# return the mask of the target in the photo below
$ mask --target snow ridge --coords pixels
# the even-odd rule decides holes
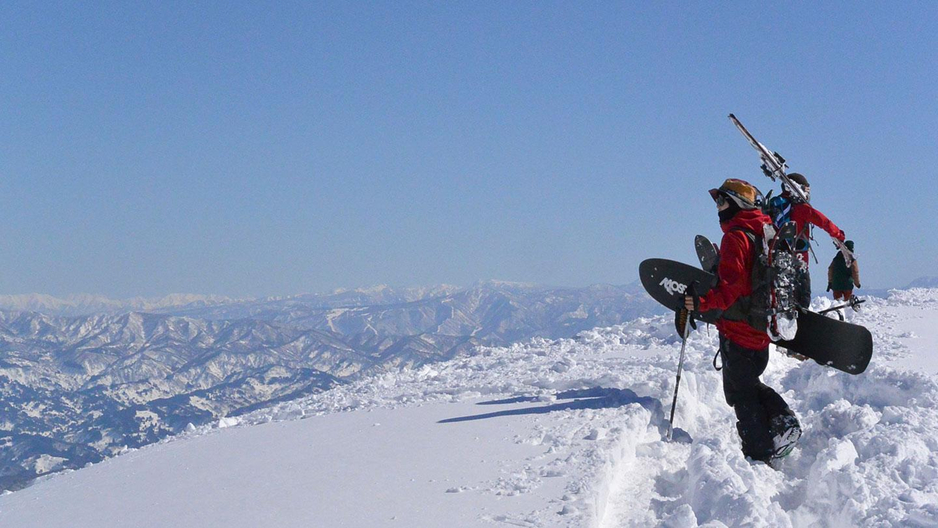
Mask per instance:
[[[247,423],[359,408],[368,405],[395,406],[417,402],[458,401],[521,393],[539,401],[554,402],[566,391],[628,387],[634,401],[603,404],[600,409],[579,410],[573,419],[593,442],[553,439],[548,442],[554,450],[571,449],[580,452],[563,472],[572,476],[560,513],[577,519],[570,526],[641,526],[660,522],[677,526],[705,524],[785,526],[938,523],[938,383],[933,375],[890,367],[888,361],[910,353],[891,324],[896,317],[888,307],[938,307],[938,290],[893,291],[889,299],[873,299],[856,321],[873,329],[878,355],[865,375],[854,376],[773,355],[765,379],[789,401],[806,427],[801,446],[778,471],[745,460],[739,451],[732,412],[723,401],[720,375],[711,368],[712,351],[717,347],[717,332],[696,332],[690,339],[676,421],[695,440],[690,444],[663,442],[665,419],[660,402],[670,402],[678,343],[668,317],[642,318],[624,325],[581,333],[577,340],[537,340],[505,349],[488,348],[476,356],[340,389],[302,401],[287,403],[246,418]],[[824,309],[830,301],[818,298],[816,309]],[[546,521],[549,517],[532,513],[531,519]]]

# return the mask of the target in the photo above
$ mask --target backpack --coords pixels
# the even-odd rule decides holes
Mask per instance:
[[[830,281],[828,282],[833,290],[851,290],[855,287],[853,279],[852,269],[846,265],[846,260],[842,252],[838,252],[835,256],[829,268]]]
[[[781,195],[772,197],[770,191],[770,196],[763,202],[762,211],[771,218],[776,229],[779,230],[786,224],[792,221],[791,215],[796,201],[789,195]],[[810,231],[805,234],[802,234],[788,241],[797,252],[809,251],[809,239],[812,238]],[[806,229],[811,229],[810,225],[806,225]]]
[[[778,230],[770,224],[765,224],[762,235],[741,227],[733,230],[743,232],[750,241],[753,253],[753,263],[751,273],[752,292],[747,296],[739,297],[723,314],[724,319],[747,322],[754,329],[767,332],[772,341],[793,339],[797,329],[796,323],[797,309],[795,290],[797,270],[805,264],[791,251],[791,243],[796,234],[795,224],[789,221]]]
[[[791,220],[791,215],[793,204],[789,196],[779,195],[771,198],[766,201],[763,207],[763,212],[771,218],[776,229],[780,228]]]

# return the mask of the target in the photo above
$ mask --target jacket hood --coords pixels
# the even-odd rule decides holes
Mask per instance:
[[[772,223],[771,219],[760,210],[754,209],[752,210],[740,210],[733,218],[726,222],[720,224],[724,234],[734,229],[741,228],[752,231],[762,237],[763,229],[763,225]]]

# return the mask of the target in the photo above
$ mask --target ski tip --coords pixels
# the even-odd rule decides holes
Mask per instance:
[[[728,116],[728,118],[733,119],[735,119],[735,115],[732,113],[731,112]]]

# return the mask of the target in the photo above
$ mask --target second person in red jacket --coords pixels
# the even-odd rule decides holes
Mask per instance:
[[[809,309],[811,300],[811,291],[810,274],[808,269],[809,257],[809,246],[811,237],[810,226],[815,225],[827,232],[830,236],[841,241],[845,241],[845,233],[827,217],[815,208],[807,201],[803,201],[789,190],[785,188],[780,196],[790,202],[790,220],[795,222],[797,230],[796,249],[798,256],[805,264],[798,274],[798,287],[796,291],[796,300],[803,308]],[[789,179],[799,186],[806,198],[810,201],[810,185],[805,177],[799,173],[792,173],[788,175]]]

